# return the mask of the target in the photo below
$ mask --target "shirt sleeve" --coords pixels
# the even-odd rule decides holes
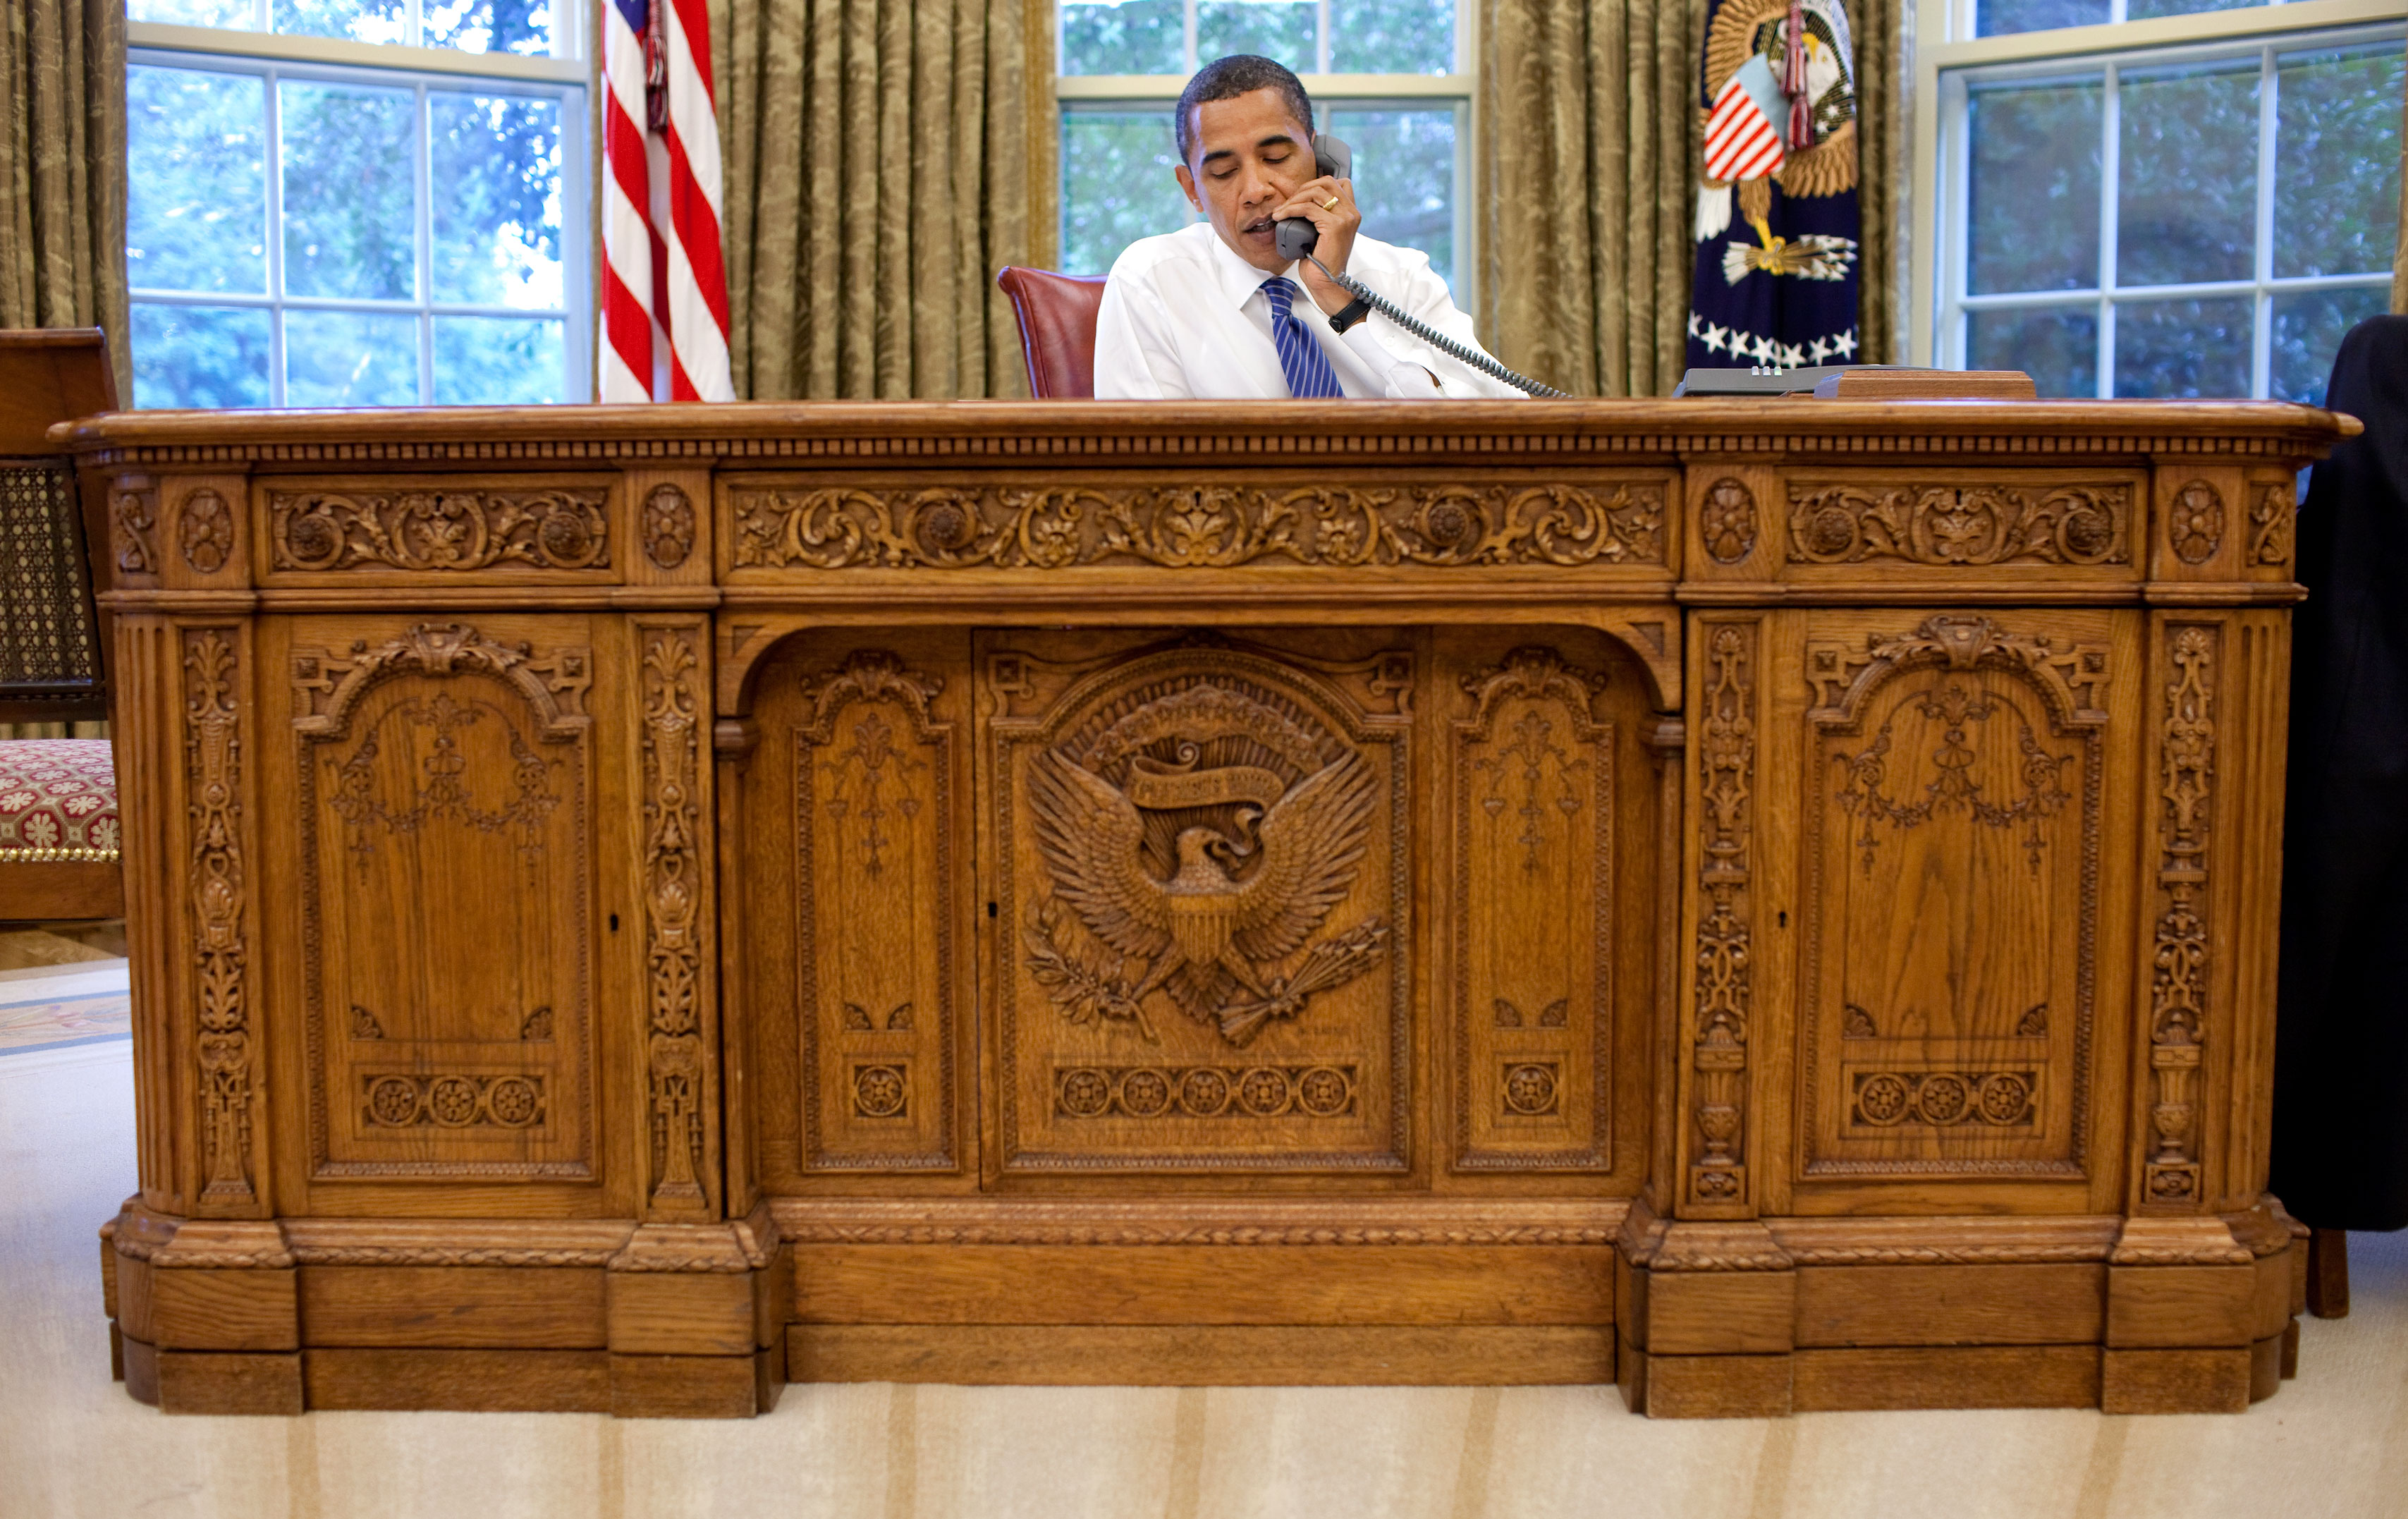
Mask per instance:
[[[1342,340],[1375,371],[1387,375],[1387,396],[1400,398],[1527,398],[1525,392],[1471,367],[1429,345],[1375,311],[1344,334]],[[1476,351],[1487,353],[1478,341],[1470,318],[1454,304],[1447,287],[1422,257],[1409,257],[1401,268],[1376,279],[1364,276],[1367,284],[1426,326]]]
[[[1184,399],[1191,395],[1182,366],[1176,359],[1169,311],[1160,294],[1140,276],[1126,275],[1117,267],[1110,275],[1098,313],[1094,374],[1096,398],[1110,400]]]

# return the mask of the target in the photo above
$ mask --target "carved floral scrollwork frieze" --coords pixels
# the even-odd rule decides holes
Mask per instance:
[[[641,795],[649,1023],[648,1067],[652,1204],[692,1207],[706,1203],[706,1052],[702,1025],[702,945],[697,924],[700,896],[705,888],[699,853],[700,629],[691,625],[655,625],[643,628],[641,661]]]
[[[2214,699],[2221,630],[2213,624],[2177,624],[2170,627],[2160,740],[2158,914],[2154,932],[2150,1036],[2153,1137],[2143,1177],[2144,1205],[2178,1209],[2195,1205],[2203,1192],[2197,1140],[2199,1085],[2206,1030],[2210,944],[2206,923],[2206,896],[2215,757]]]
[[[732,495],[735,566],[819,568],[1053,568],[1135,561],[1168,568],[1233,567],[1267,560],[1335,567],[1416,565],[1441,566],[1662,565],[1664,486],[1653,480],[1594,485],[1257,488],[1222,485],[1145,487],[738,489]]]
[[[178,536],[182,556],[189,566],[199,573],[213,573],[225,566],[234,540],[233,514],[223,496],[214,490],[202,489],[185,497],[180,506]]]
[[[2095,483],[2038,488],[2003,485],[1914,485],[1870,487],[1842,484],[1791,488],[1787,559],[1794,564],[1850,564],[1889,559],[1922,565],[1980,566],[2015,563],[2042,563],[2089,566],[2128,563],[2129,489],[2120,483]]]
[[[293,726],[301,735],[322,738],[342,734],[357,701],[380,681],[407,671],[437,676],[480,672],[506,681],[522,694],[542,718],[542,737],[549,739],[573,736],[591,724],[581,707],[593,679],[590,651],[567,647],[538,653],[529,642],[508,646],[487,639],[470,625],[420,623],[380,646],[358,640],[340,656],[322,649],[294,652],[293,683],[298,709]]]
[[[1712,624],[1706,634],[1702,733],[1698,748],[1702,845],[1699,880],[1701,904],[1696,936],[1693,1042],[1693,1111],[1699,1148],[1688,1169],[1688,1197],[1698,1203],[1737,1203],[1746,1197],[1743,1128],[1752,951],[1750,902],[1758,624],[1752,623]]]
[[[183,636],[186,779],[193,853],[189,873],[189,901],[197,982],[203,1202],[225,1205],[249,1204],[253,1198],[252,1153],[255,1053],[246,986],[249,942],[245,924],[246,870],[242,837],[241,766],[236,645],[225,629],[189,629]]]
[[[567,489],[505,491],[461,488],[374,494],[322,491],[276,492],[269,498],[273,566],[280,570],[330,571],[377,566],[410,571],[458,572],[509,566],[553,570],[606,569],[610,565],[603,491]]]

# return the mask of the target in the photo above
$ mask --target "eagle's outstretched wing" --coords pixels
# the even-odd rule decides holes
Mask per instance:
[[[1035,755],[1029,769],[1029,794],[1039,848],[1053,872],[1059,896],[1075,907],[1089,930],[1118,953],[1132,956],[1157,956],[1168,942],[1168,911],[1164,892],[1140,865],[1141,821],[1135,808],[1120,791],[1090,771],[1049,751]]]
[[[1293,953],[1348,893],[1366,850],[1377,791],[1375,771],[1358,752],[1351,753],[1299,781],[1260,822],[1262,864],[1240,888],[1233,943],[1247,959],[1263,966]]]

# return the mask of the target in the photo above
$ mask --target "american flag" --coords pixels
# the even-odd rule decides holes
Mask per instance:
[[[604,402],[732,400],[726,288],[720,228],[722,177],[705,0],[613,0],[604,7],[605,156],[599,398]]]
[[[1751,55],[1715,94],[1708,115],[1704,146],[1704,170],[1709,180],[1732,181],[1757,179],[1779,171],[1785,159],[1783,133],[1773,125],[1773,110],[1786,118],[1785,107],[1772,105],[1781,100],[1769,65],[1759,55]]]

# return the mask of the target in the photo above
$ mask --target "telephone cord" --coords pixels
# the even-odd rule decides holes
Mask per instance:
[[[1566,394],[1509,369],[1485,354],[1457,342],[1422,323],[1349,275],[1328,269],[1316,256],[1307,253],[1307,258],[1325,275],[1343,290],[1426,343],[1464,364],[1537,397],[1569,398]]]

